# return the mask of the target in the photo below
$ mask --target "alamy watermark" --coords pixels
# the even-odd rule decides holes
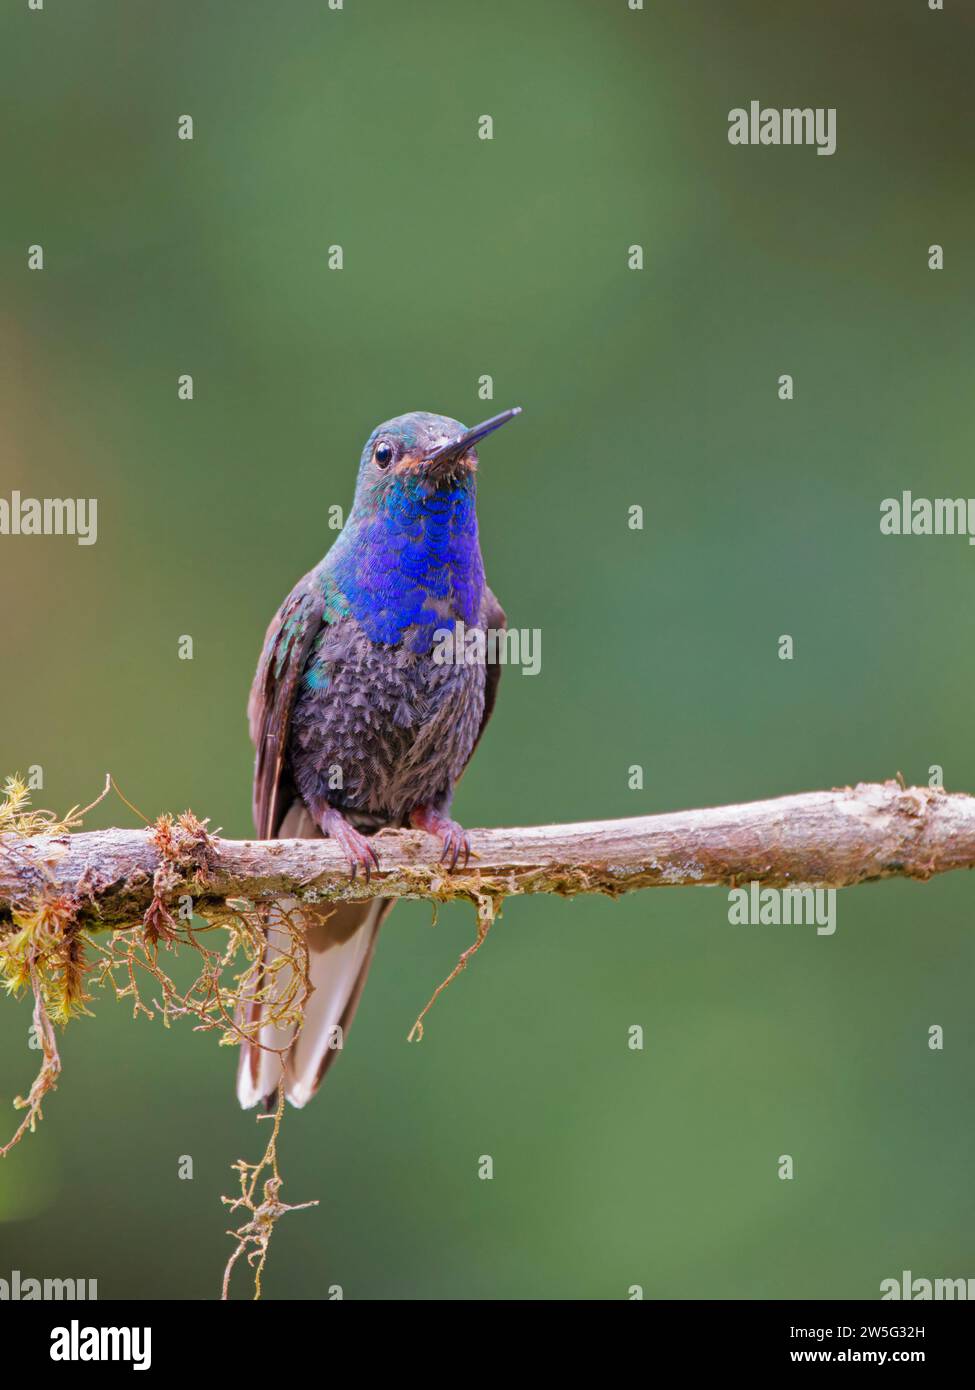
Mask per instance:
[[[93,545],[97,539],[97,498],[40,498],[24,497],[15,489],[8,499],[0,496],[0,535],[74,535],[79,545]]]
[[[0,1277],[0,1301],[57,1301],[61,1300],[78,1301],[97,1301],[97,1279],[58,1279],[23,1276],[19,1270],[12,1270],[9,1279]]]
[[[817,155],[832,155],[836,148],[836,108],[763,108],[758,100],[751,100],[748,110],[735,108],[728,112],[728,142],[735,145],[815,145]]]
[[[890,1277],[882,1280],[880,1285],[882,1300],[936,1301],[975,1300],[975,1279],[915,1278],[910,1270],[903,1270],[899,1278]]]
[[[132,1362],[133,1370],[139,1371],[151,1368],[151,1327],[83,1326],[74,1318],[68,1326],[54,1327],[51,1332],[50,1360],[56,1361],[91,1362],[123,1361]]]
[[[538,675],[541,665],[541,629],[525,629],[467,628],[462,619],[453,628],[439,628],[434,632],[433,661],[440,665],[520,665],[524,675]]]
[[[967,535],[971,545],[975,545],[975,498],[934,498],[914,497],[910,491],[904,491],[899,498],[886,498],[880,504],[880,532],[884,535]]]
[[[733,925],[815,925],[818,935],[833,935],[836,929],[836,890],[805,887],[763,888],[757,880],[747,885],[729,890],[728,922]]]

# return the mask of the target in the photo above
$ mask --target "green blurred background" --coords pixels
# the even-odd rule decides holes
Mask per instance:
[[[43,806],[90,801],[108,769],[147,815],[189,806],[234,837],[251,833],[246,693],[267,620],[293,582],[329,545],[328,506],[349,503],[361,443],[378,420],[418,407],[473,420],[518,402],[524,417],[482,449],[480,518],[488,574],[514,625],[542,629],[542,675],[506,674],[493,724],[455,802],[467,825],[584,819],[736,801],[944,767],[947,787],[972,790],[975,554],[963,539],[880,537],[879,502],[905,488],[932,498],[972,493],[972,7],[930,13],[924,0],[821,0],[813,4],[583,0],[349,0],[338,14],[322,0],[48,0],[42,13],[5,0],[0,28],[3,171],[0,422],[4,493],[99,498],[99,542],[88,549],[67,538],[0,538],[4,665],[0,771],[44,767]],[[385,929],[348,1050],[315,1105],[287,1116],[282,1143],[286,1199],[322,1201],[278,1226],[265,1283],[271,1297],[475,1298],[650,1297],[876,1297],[885,1276],[973,1276],[972,884],[961,874],[924,885],[894,881],[841,893],[833,939],[804,928],[729,927],[723,891],[656,890],[619,901],[512,900],[477,960],[437,1004],[421,1045],[404,1041],[414,1016],[474,933],[469,911],[401,904]],[[233,1158],[258,1155],[264,1134],[233,1100],[233,1056],[187,1026],[166,1032],[106,997],[63,1038],[64,1077],[39,1129],[0,1166],[0,1274],[97,1278],[101,1296],[209,1297],[219,1291]],[[750,102],[838,108],[838,152],[729,146],[726,113]],[[27,1001],[0,1005],[0,1114],[31,1081]],[[116,799],[94,812],[89,826],[138,823]],[[29,244],[44,244],[44,272],[27,272]],[[926,268],[932,242],[946,246],[945,271]],[[476,398],[482,373],[495,378],[494,405]],[[781,633],[795,636],[796,660],[777,660]],[[180,114],[194,116],[193,143],[175,138]],[[630,244],[645,246],[644,271],[626,269]],[[344,246],[345,270],[327,270],[329,244]],[[479,115],[494,116],[494,141],[476,139]],[[795,1181],[776,1177],[781,1153],[794,1155]],[[177,400],[177,376],[189,372],[196,399]],[[776,398],[784,372],[797,381],[792,404]],[[929,1025],[944,1026],[944,1052],[927,1049]],[[479,1155],[494,1156],[494,1181],[477,1179]],[[194,660],[177,660],[180,635],[194,636]],[[645,507],[645,530],[627,529],[632,504]],[[645,766],[645,790],[627,788],[633,763]],[[630,1025],[645,1028],[644,1051],[628,1050]],[[195,1179],[178,1180],[179,1156],[194,1157]]]

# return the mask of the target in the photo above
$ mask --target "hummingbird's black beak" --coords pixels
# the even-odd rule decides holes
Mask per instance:
[[[514,407],[470,429],[441,446],[424,461],[429,464],[443,463],[460,456],[486,436],[521,413],[521,407]]]

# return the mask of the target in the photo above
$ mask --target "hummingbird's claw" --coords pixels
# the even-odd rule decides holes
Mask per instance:
[[[379,859],[366,837],[352,827],[347,827],[345,834],[339,839],[349,859],[351,876],[353,880],[357,877],[358,868],[362,868],[364,878],[366,883],[370,882],[372,869],[379,869]]]
[[[352,826],[337,809],[329,807],[318,819],[319,826],[323,833],[337,842],[345,852],[349,860],[350,876],[354,881],[357,877],[358,869],[362,867],[365,883],[370,883],[372,869],[379,869],[378,857],[368,838]]]
[[[417,809],[410,815],[410,824],[415,828],[423,830],[430,834],[440,836],[443,847],[439,862],[447,864],[448,872],[453,872],[457,865],[459,858],[463,853],[463,867],[466,868],[470,859],[471,847],[469,835],[457,822],[439,812],[427,807]]]
[[[443,835],[443,850],[440,861],[444,863],[449,859],[449,871],[453,873],[461,853],[463,851],[463,866],[466,870],[469,861],[471,849],[469,835],[455,822],[450,822],[450,827]]]

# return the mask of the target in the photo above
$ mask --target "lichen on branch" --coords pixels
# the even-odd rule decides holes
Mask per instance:
[[[156,857],[145,910],[130,921],[117,921],[107,933],[91,930],[102,925],[97,899],[100,877],[90,864],[69,891],[56,879],[55,866],[62,860],[66,838],[85,814],[74,808],[65,819],[30,809],[27,788],[19,778],[8,778],[0,806],[0,866],[15,886],[0,907],[0,978],[8,993],[33,995],[33,1035],[43,1059],[27,1097],[15,1097],[14,1106],[27,1112],[0,1153],[3,1158],[42,1118],[42,1099],[56,1087],[62,1069],[54,1026],[92,1013],[93,989],[99,986],[132,1005],[133,1018],[160,1018],[165,1026],[187,1016],[197,1031],[217,1031],[222,1045],[251,1040],[263,1046],[257,1034],[268,1020],[280,1028],[299,1027],[310,990],[306,933],[299,915],[277,912],[273,960],[266,960],[265,907],[236,899],[206,902],[200,914],[192,897],[180,892],[188,880],[205,886],[216,849],[217,839],[193,813],[160,817],[143,832]],[[225,1297],[232,1267],[245,1251],[254,1274],[256,1298],[260,1296],[261,1278],[275,1221],[291,1207],[282,1202],[276,1145],[282,1117],[279,1108],[264,1156],[255,1166],[240,1158],[235,1165],[242,1186],[238,1197],[224,1199],[234,1210],[244,1205],[251,1215],[234,1233],[239,1243],[225,1274]],[[180,990],[164,965],[165,953],[177,954],[183,948],[195,953],[199,969],[189,986]],[[32,836],[43,836],[45,848],[40,854],[27,844]],[[261,1195],[257,1194],[257,1180],[266,1173]]]

